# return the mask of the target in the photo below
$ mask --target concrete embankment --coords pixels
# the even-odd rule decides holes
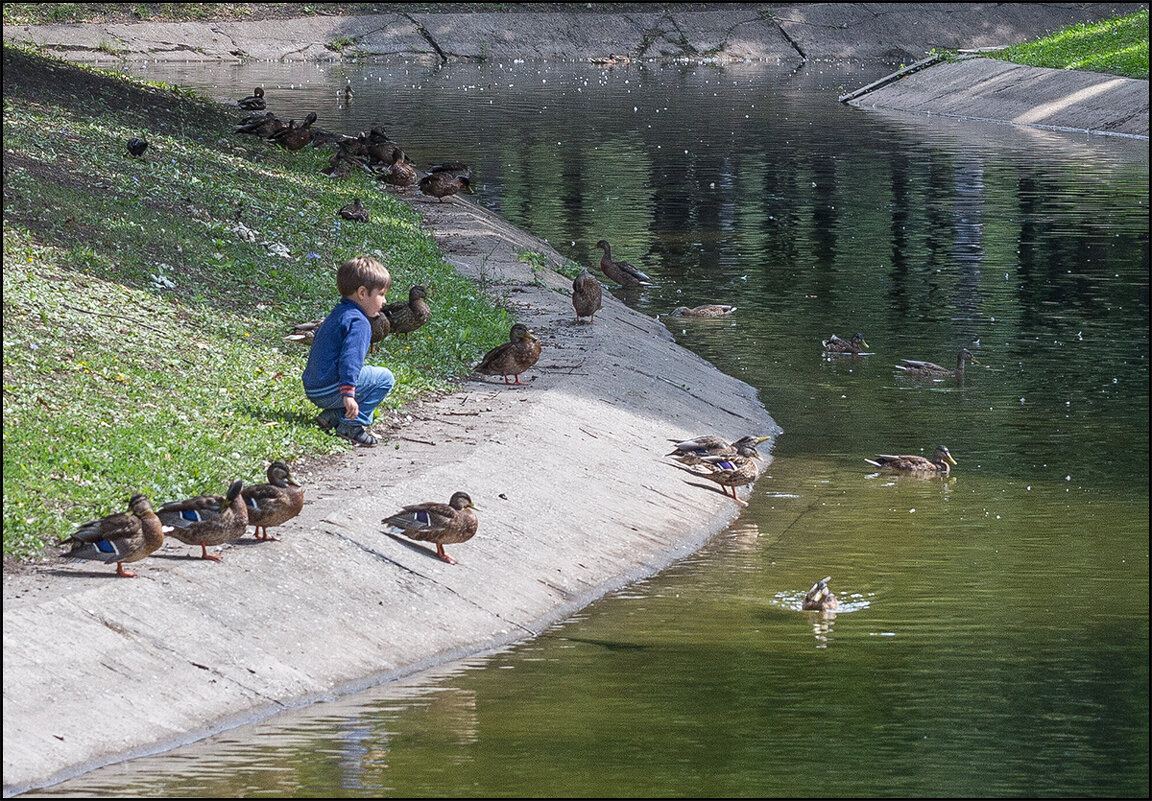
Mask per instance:
[[[571,283],[551,272],[535,272],[518,257],[523,249],[561,259],[549,246],[471,204],[417,201],[447,258],[460,269],[501,294],[545,342],[537,380],[522,388],[477,382],[406,411],[386,447],[294,466],[309,488],[304,514],[281,530],[283,543],[227,545],[221,565],[188,558],[189,548],[172,544],[138,567],[140,579],[113,579],[105,569],[47,563],[4,573],[4,793],[9,795],[129,756],[161,750],[226,727],[530,636],[611,589],[660,569],[703,543],[736,516],[737,505],[660,457],[669,437],[716,431],[731,436],[779,431],[750,388],[675,345],[662,326],[607,296],[594,325],[576,325],[565,293]],[[656,12],[589,21],[589,15],[395,15],[395,20],[319,17],[299,21],[4,28],[5,39],[33,42],[80,61],[115,50],[130,58],[335,58],[331,45],[346,38],[362,54],[425,58],[606,58],[612,55],[789,60],[878,57],[912,61],[933,47],[978,47],[1024,40],[1069,22],[1109,16],[1117,5],[1066,4],[989,6],[983,5],[826,4],[736,7],[694,16]],[[457,489],[466,489],[482,509],[479,535],[452,550],[460,565],[445,566],[426,548],[383,535],[379,520],[406,503],[446,499]]]

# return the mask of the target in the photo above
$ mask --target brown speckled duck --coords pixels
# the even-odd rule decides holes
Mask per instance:
[[[818,611],[834,611],[840,608],[839,602],[835,595],[828,589],[827,585],[831,577],[826,577],[813,585],[806,595],[801,605],[801,610]]]
[[[572,301],[578,323],[582,318],[587,317],[590,324],[594,322],[594,314],[602,308],[602,288],[599,281],[585,268],[574,280],[572,286],[573,292]]]
[[[601,238],[594,247],[604,250],[599,266],[601,270],[608,278],[625,287],[634,287],[652,284],[651,278],[626,261],[614,261],[611,257],[611,249],[608,241]]]
[[[136,577],[135,573],[124,570],[123,564],[142,560],[161,547],[164,540],[163,524],[153,510],[149,500],[146,496],[137,493],[129,501],[130,511],[108,515],[81,525],[63,544],[72,546],[66,556],[70,558],[94,560],[106,563],[117,562],[116,574],[123,577]]]
[[[505,383],[524,384],[519,380],[519,375],[537,363],[541,353],[541,344],[532,331],[522,324],[518,323],[511,327],[509,341],[489,350],[475,370],[482,375],[502,375]],[[508,380],[509,375],[515,377],[514,383]]]
[[[253,90],[253,94],[236,102],[241,109],[258,111],[266,109],[265,92],[262,87],[257,87]]]
[[[157,513],[161,521],[172,529],[169,535],[189,545],[202,545],[202,558],[221,562],[221,557],[207,552],[208,545],[218,545],[240,539],[244,535],[248,522],[247,507],[242,493],[243,483],[238,479],[232,483],[225,496],[214,495],[200,496],[164,504]]]
[[[963,378],[965,373],[965,362],[970,361],[974,364],[980,364],[973,356],[970,350],[963,348],[958,352],[956,369],[952,370],[930,362],[902,359],[902,364],[896,366],[903,374],[919,378],[935,379],[958,378]]]
[[[445,553],[444,544],[456,544],[465,542],[473,537],[477,531],[478,521],[471,498],[464,492],[455,492],[447,504],[431,502],[403,507],[401,511],[386,518],[382,522],[388,527],[414,540],[436,543],[438,558],[449,564],[456,564],[456,560]]]
[[[828,339],[822,341],[822,346],[825,352],[832,354],[858,355],[865,349],[869,347],[862,334],[857,332],[848,340],[841,339],[836,334],[832,334]]]
[[[696,467],[703,468],[704,473],[689,467],[676,466],[719,484],[723,492],[742,506],[749,505],[736,495],[736,488],[754,483],[758,476],[756,461],[760,456],[754,444],[745,443],[738,446],[736,455],[730,456],[725,455],[707,456],[701,458]]]
[[[713,318],[725,317],[731,315],[738,307],[722,304],[707,304],[689,308],[682,306],[675,309],[668,315],[674,317],[690,317]]]
[[[683,464],[690,465],[699,464],[704,458],[717,456],[726,457],[738,455],[740,448],[747,446],[754,447],[771,437],[745,436],[730,444],[718,436],[712,435],[703,435],[682,441],[670,440],[674,445],[674,450],[666,455],[674,458]]]
[[[916,455],[878,455],[871,459],[864,460],[878,468],[902,472],[926,474],[938,474],[944,476],[950,475],[950,465],[957,465],[946,446],[937,446],[931,459]]]
[[[433,197],[438,198],[440,203],[444,203],[444,198],[455,194],[462,189],[472,194],[470,179],[463,175],[459,175],[449,172],[433,172],[418,181],[419,190],[424,194]]]
[[[279,540],[279,538],[268,534],[267,528],[278,526],[299,515],[302,510],[304,501],[304,490],[292,477],[288,466],[280,461],[273,461],[267,469],[268,483],[244,486],[242,493],[247,507],[248,524],[255,527],[254,537],[259,540]]]
[[[368,211],[362,204],[361,199],[357,197],[352,204],[343,206],[339,211],[339,216],[343,219],[365,223],[370,221],[370,215]]]
[[[414,285],[409,289],[408,300],[388,304],[382,308],[382,316],[386,316],[390,326],[390,334],[407,334],[417,330],[431,318],[431,310],[426,299],[431,296],[432,291],[422,285]]]
[[[235,129],[235,133],[250,134],[266,138],[270,138],[282,131],[286,130],[288,126],[271,112],[260,115],[254,115],[242,119]]]
[[[395,148],[392,157],[391,164],[384,172],[377,176],[378,180],[399,188],[406,188],[418,183],[418,175],[414,167],[406,161],[406,156],[402,150]]]
[[[288,127],[266,138],[289,151],[296,151],[302,149],[310,143],[312,138],[310,127],[317,120],[316,112],[310,112],[302,125],[296,127],[294,119]]]

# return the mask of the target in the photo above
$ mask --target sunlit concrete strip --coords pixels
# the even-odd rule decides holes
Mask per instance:
[[[1040,105],[1014,118],[1012,122],[1019,124],[1030,124],[1042,122],[1058,116],[1065,110],[1090,100],[1096,99],[1116,88],[1123,86],[1125,80],[1118,78],[1081,89],[1057,100]]]

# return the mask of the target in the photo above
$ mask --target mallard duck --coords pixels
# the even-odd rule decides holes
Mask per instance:
[[[689,465],[698,464],[705,458],[715,456],[726,457],[738,455],[740,447],[749,446],[754,447],[771,437],[745,436],[730,444],[721,438],[714,435],[704,435],[688,440],[681,441],[669,440],[674,443],[674,450],[666,455],[675,458],[683,464]]]
[[[355,94],[350,84],[350,79],[340,94],[346,104],[351,102]]]
[[[958,352],[956,369],[952,370],[930,362],[902,359],[902,363],[895,368],[907,375],[926,378],[963,378],[965,371],[965,362],[970,361],[974,364],[980,364],[967,348],[963,348]]]
[[[831,577],[826,577],[813,585],[806,595],[801,605],[801,610],[826,611],[838,610],[840,606],[838,599],[827,587]]]
[[[627,262],[615,261],[611,258],[611,251],[609,243],[601,238],[594,247],[604,250],[600,265],[600,269],[608,278],[625,287],[630,287],[646,285],[651,285],[651,278]]]
[[[312,112],[307,115],[303,124],[299,126],[295,126],[295,120],[291,121],[288,128],[282,130],[266,138],[282,147],[290,151],[297,151],[308,145],[311,141],[311,133],[310,128],[317,118],[316,112]]]
[[[207,553],[207,547],[233,541],[242,538],[248,524],[247,505],[242,495],[243,483],[238,479],[232,483],[225,496],[213,495],[200,496],[164,504],[157,513],[162,523],[173,528],[169,535],[189,545],[202,545],[202,558],[221,562],[221,556]]]
[[[826,352],[836,354],[847,354],[856,355],[861,353],[865,349],[869,347],[862,334],[858,332],[849,340],[840,339],[836,334],[832,334],[828,339],[822,341],[823,348]]]
[[[386,526],[414,540],[436,543],[438,558],[450,564],[456,564],[456,560],[445,553],[444,544],[456,544],[465,542],[475,535],[478,523],[471,498],[464,492],[454,492],[448,504],[431,502],[403,507],[401,511],[386,518],[382,521]]]
[[[266,138],[272,137],[282,131],[286,130],[288,126],[279,119],[271,112],[261,115],[254,115],[241,120],[234,133],[250,134]]]
[[[406,161],[406,155],[401,149],[395,148],[392,157],[391,164],[384,172],[377,176],[377,179],[391,185],[403,188],[411,186],[418,183],[418,175],[414,167]]]
[[[755,461],[760,457],[755,445],[750,443],[743,443],[737,449],[736,455],[718,455],[702,457],[695,466],[704,468],[705,473],[688,467],[676,466],[719,484],[725,495],[729,495],[741,505],[747,507],[747,503],[736,495],[736,488],[754,483],[758,476],[758,468]]]
[[[582,317],[589,317],[588,323],[594,323],[594,315],[602,306],[602,288],[599,281],[585,268],[574,280],[572,286],[573,292],[572,301],[578,323]]]
[[[148,142],[141,138],[133,137],[127,143],[127,153],[133,158],[141,158],[148,147]]]
[[[946,477],[950,472],[950,465],[957,465],[946,446],[938,445],[935,450],[932,459],[916,455],[878,455],[871,459],[864,460],[878,468],[904,472],[923,473],[938,473]]]
[[[253,91],[252,95],[237,101],[238,106],[243,109],[250,110],[262,110],[266,108],[266,102],[264,98],[265,93],[263,87],[256,87]]]
[[[283,338],[285,342],[300,344],[310,347],[313,343],[316,332],[324,320],[318,319],[294,324],[291,332]],[[390,321],[383,312],[374,318],[370,318],[372,332],[370,342],[372,346],[376,345],[390,334]]]
[[[255,527],[254,537],[259,540],[280,540],[268,534],[267,528],[280,525],[297,516],[302,511],[304,500],[304,490],[292,477],[287,464],[274,460],[267,469],[268,483],[244,486],[242,494],[247,508],[248,524]]]
[[[124,570],[123,564],[142,560],[161,547],[164,539],[164,528],[160,519],[154,512],[148,497],[137,493],[129,501],[130,512],[115,513],[82,525],[67,539],[61,544],[72,546],[66,557],[117,563],[117,575],[125,577],[136,577],[135,573]]]
[[[339,211],[339,215],[344,219],[361,222],[370,222],[370,214],[363,206],[360,198],[355,198],[353,203],[342,207]]]
[[[694,317],[713,318],[724,317],[730,315],[735,311],[737,307],[723,304],[708,304],[690,308],[682,306],[675,309],[668,315],[674,317]]]
[[[463,175],[458,175],[448,172],[433,172],[418,181],[419,189],[423,194],[438,198],[440,203],[444,203],[444,198],[455,194],[462,188],[472,194],[472,190],[469,178]]]
[[[502,375],[505,383],[524,384],[519,380],[519,375],[536,364],[541,353],[541,344],[532,331],[522,324],[518,323],[511,327],[509,341],[489,350],[475,370],[482,375]],[[509,375],[515,377],[514,383],[508,380]]]
[[[430,290],[421,285],[410,286],[408,300],[387,304],[382,311],[382,315],[386,316],[390,325],[390,333],[395,334],[408,334],[418,329],[430,319],[431,311],[426,301],[431,294]]]

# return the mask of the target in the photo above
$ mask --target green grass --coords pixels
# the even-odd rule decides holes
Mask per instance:
[[[262,140],[231,134],[238,113],[182,92],[141,84],[5,47],[3,291],[3,534],[5,555],[29,556],[89,518],[124,509],[129,495],[142,491],[158,501],[223,491],[231,480],[260,481],[267,461],[347,449],[348,444],[319,432],[299,381],[308,351],[282,340],[293,322],[324,316],[336,302],[335,265],[356,254],[374,255],[390,266],[396,299],[416,282],[434,286],[432,320],[408,338],[388,339],[370,361],[393,369],[398,385],[380,415],[430,391],[448,391],[488,348],[504,340],[512,318],[446,263],[415,212],[382,192],[367,175],[336,182],[318,173],[328,154],[308,149],[292,155]],[[358,195],[372,212],[369,225],[340,220],[336,211]],[[125,157],[125,141],[141,135],[152,145],[141,161]]]
[[[1149,35],[1149,12],[1145,9],[1135,13],[1098,22],[1078,24],[1039,40],[1009,47],[987,55],[1029,66],[1090,71],[1136,78],[1148,79],[1149,73],[1148,39]]]

